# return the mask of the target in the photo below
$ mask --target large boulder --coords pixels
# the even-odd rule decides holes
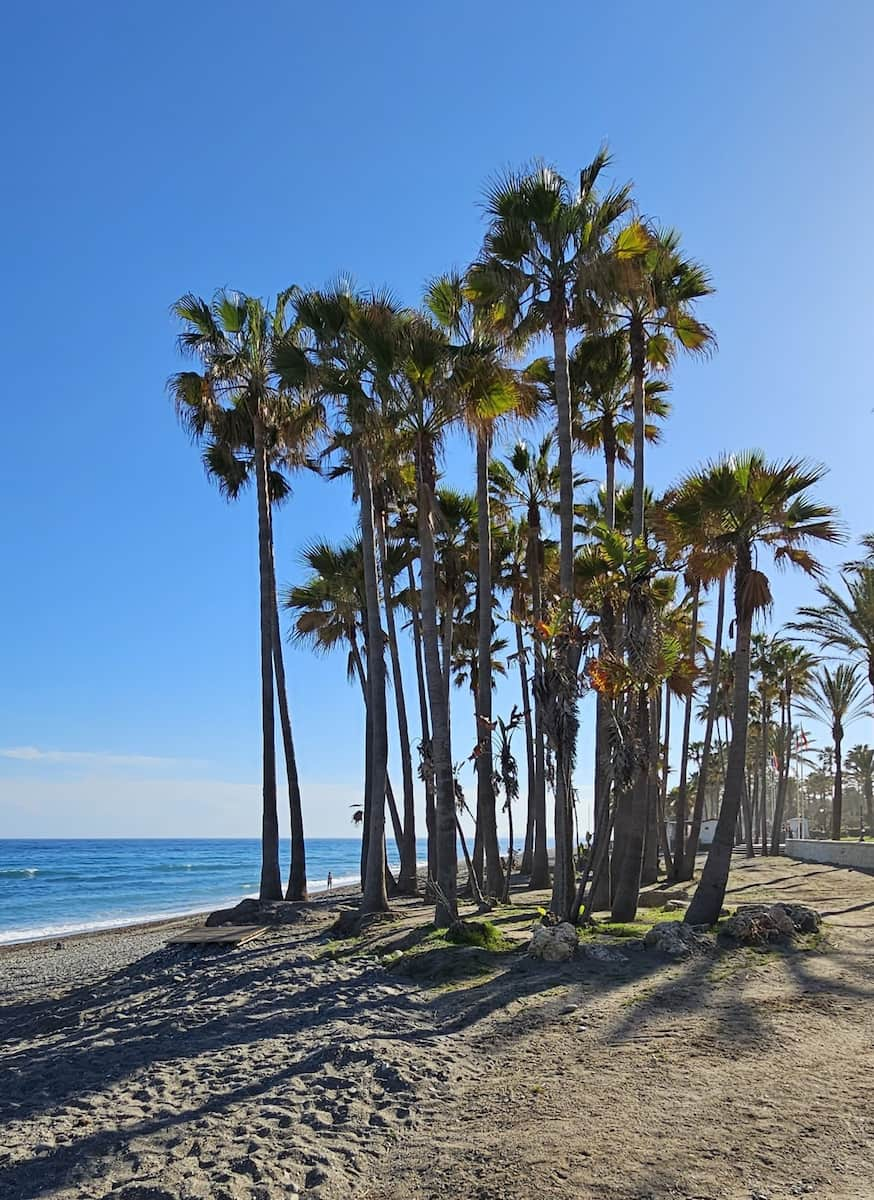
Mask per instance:
[[[528,949],[529,956],[550,962],[560,962],[569,960],[575,953],[578,942],[577,929],[569,922],[563,922],[550,927],[541,924],[534,927]]]
[[[764,904],[739,905],[734,915],[725,920],[720,928],[720,937],[740,943],[758,945],[773,942],[788,942],[798,933],[813,933],[820,928],[821,918],[818,912],[803,905],[780,902],[769,906]]]
[[[706,934],[680,921],[665,921],[654,925],[646,934],[644,938],[645,947],[673,958],[683,958],[711,951],[714,947],[713,939]]]
[[[304,906],[298,902],[276,901],[266,901],[251,898],[243,900],[234,907],[213,911],[207,918],[205,923],[207,927],[213,927],[229,925],[251,925],[280,926],[293,924],[305,919]]]

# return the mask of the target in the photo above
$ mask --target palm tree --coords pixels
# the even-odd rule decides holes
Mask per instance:
[[[396,363],[396,327],[399,311],[391,297],[380,293],[358,294],[343,279],[325,292],[300,293],[295,297],[296,321],[295,339],[282,339],[273,356],[280,378],[293,385],[304,386],[319,397],[330,402],[335,416],[334,443],[348,453],[359,507],[365,586],[368,709],[371,777],[364,817],[367,862],[361,909],[363,916],[388,909],[384,837],[388,742],[385,663],[375,531],[373,490],[384,434],[391,375]]]
[[[519,375],[507,364],[506,353],[492,310],[485,305],[474,306],[467,296],[465,279],[455,272],[433,280],[426,291],[425,305],[453,340],[453,384],[457,390],[461,419],[474,439],[476,450],[478,667],[477,717],[482,726],[477,732],[490,731],[492,718],[491,640],[492,628],[492,560],[490,500],[488,468],[496,423],[512,412],[533,415],[537,396],[533,386],[523,390]],[[480,738],[481,752],[477,760],[477,815],[485,856],[485,893],[495,898],[503,892],[503,878],[497,832],[491,733]]]
[[[506,514],[497,529],[494,551],[497,588],[510,594],[508,617],[514,628],[515,650],[509,660],[515,660],[519,674],[522,719],[524,724],[526,744],[527,780],[527,808],[526,831],[521,862],[521,873],[531,876],[536,815],[536,777],[534,727],[532,712],[533,705],[528,672],[528,648],[525,643],[524,628],[530,626],[529,583],[526,568],[528,535],[525,521],[514,521]]]
[[[436,788],[435,839],[437,877],[432,884],[436,895],[435,925],[447,926],[457,919],[456,802],[446,682],[441,668],[437,616],[437,588],[435,533],[439,525],[437,493],[437,459],[447,430],[458,417],[458,393],[450,384],[452,356],[450,343],[442,331],[424,315],[412,314],[399,323],[399,364],[394,379],[400,405],[399,420],[412,438],[417,502],[416,509],[420,555],[420,601],[423,649],[431,723],[431,754]]]
[[[644,448],[646,437],[646,376],[648,368],[666,370],[680,349],[690,353],[707,353],[715,343],[713,332],[694,315],[696,302],[714,291],[709,276],[702,266],[682,254],[678,232],[671,230],[659,230],[640,220],[635,220],[618,234],[613,244],[604,319],[622,329],[627,336],[630,361],[633,409],[633,504],[632,537],[641,537],[644,529]]]
[[[824,664],[810,678],[806,691],[806,701],[800,705],[801,711],[815,719],[826,718],[830,724],[834,750],[834,781],[831,836],[833,840],[841,840],[843,790],[842,747],[845,724],[857,719],[860,714],[858,704],[865,682],[858,676],[858,667],[854,664],[840,664],[832,671]],[[775,817],[775,837],[777,833],[777,821]]]
[[[597,189],[599,178],[611,159],[605,148],[581,171],[577,189],[550,167],[543,164],[496,178],[486,191],[486,209],[489,220],[480,258],[469,273],[473,295],[490,306],[500,306],[507,326],[524,337],[548,330],[552,338],[555,369],[556,429],[559,456],[561,549],[560,558],[560,587],[567,599],[573,592],[573,520],[574,498],[568,339],[580,293],[589,291],[599,269],[609,231],[630,207],[630,186],[612,190],[601,196]]]
[[[771,855],[779,855],[790,775],[793,744],[792,703],[795,696],[806,696],[817,660],[803,648],[780,639],[771,639],[771,663],[778,684],[781,709],[781,756],[779,781],[772,826]]]
[[[874,749],[866,745],[859,744],[853,747],[846,757],[847,766],[862,793],[865,800],[866,812],[865,820],[869,833],[874,829]]]
[[[573,435],[576,442],[589,453],[602,452],[605,465],[605,520],[612,529],[616,523],[616,465],[631,466],[632,460],[629,451],[634,439],[633,400],[630,388],[631,367],[626,336],[620,329],[606,334],[586,337],[577,344],[571,356],[570,373]],[[670,413],[670,404],[665,397],[670,385],[663,379],[648,379],[645,384],[645,412],[664,421]],[[654,445],[662,439],[659,427],[651,421],[644,421],[644,439]]]
[[[531,618],[533,628],[543,619],[543,577],[546,549],[542,536],[543,517],[556,507],[559,489],[559,473],[552,457],[553,437],[547,434],[535,448],[520,440],[505,460],[493,460],[490,466],[490,487],[497,508],[506,512],[519,511],[524,517],[527,534],[526,564],[531,596]],[[534,840],[529,887],[536,890],[549,885],[546,819],[546,781],[543,716],[540,706],[537,682],[542,674],[543,650],[541,640],[534,638],[535,753],[535,809]]]
[[[810,636],[824,649],[840,649],[845,651],[864,668],[874,699],[874,559],[869,558],[858,563],[848,564],[841,573],[841,589],[822,583],[818,587],[821,604],[799,607],[799,620],[789,626]],[[874,703],[870,712],[874,715]]]
[[[390,659],[391,663],[402,774],[404,813],[400,846],[400,865],[397,888],[401,894],[415,895],[417,890],[417,862],[414,788],[411,744],[395,611],[399,602],[394,589],[394,582],[409,560],[408,548],[403,542],[389,542],[388,519],[390,487],[385,478],[374,487],[377,542]]]
[[[714,726],[716,717],[718,692],[719,688],[726,593],[726,571],[719,575],[718,584],[716,618],[712,654],[710,663],[709,700],[706,714],[704,736],[700,751],[699,768],[689,836],[686,848],[686,858],[682,878],[692,879],[694,872],[705,802]]]
[[[281,899],[275,753],[274,678],[275,673],[288,778],[291,825],[291,862],[287,899],[306,899],[306,865],[301,802],[286,690],[276,597],[271,505],[286,496],[290,488],[281,468],[298,461],[307,421],[293,422],[291,398],[274,371],[273,354],[276,344],[289,336],[285,313],[291,293],[281,293],[271,313],[260,300],[220,289],[210,302],[188,293],[173,304],[173,311],[184,327],[178,342],[183,353],[201,360],[202,371],[179,371],[168,384],[179,418],[195,440],[204,445],[204,464],[228,498],[235,498],[254,477],[258,519],[262,741],[262,861],[259,893],[262,899]]]
[[[811,543],[840,541],[832,508],[812,501],[807,492],[825,475],[825,469],[794,460],[772,464],[756,451],[722,459],[687,477],[675,490],[673,504],[687,527],[697,519],[713,551],[733,558],[735,618],[733,725],[722,805],[714,838],[700,880],[685,920],[692,924],[713,924],[718,918],[727,884],[738,816],[744,795],[750,684],[750,642],[754,615],[772,604],[768,577],[752,563],[760,548],[769,547],[778,563],[787,562],[814,576],[822,569],[807,547]]]

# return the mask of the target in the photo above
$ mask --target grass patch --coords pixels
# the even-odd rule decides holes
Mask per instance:
[[[462,921],[451,927],[445,934],[446,941],[456,945],[475,946],[488,951],[501,952],[512,948],[512,944],[503,935],[495,923],[489,920],[482,921]]]
[[[655,909],[638,910],[634,922],[623,922],[601,921],[579,931],[581,938],[585,940],[600,937],[619,939],[643,938],[654,925],[670,921],[682,921],[685,914],[683,910],[665,912]]]
[[[516,943],[505,938],[499,927],[493,921],[474,921],[460,922],[450,929],[436,928],[432,925],[421,926],[399,947],[381,960],[389,969],[433,984],[440,990],[461,989],[467,981],[478,980],[496,974],[496,959],[519,949]]]

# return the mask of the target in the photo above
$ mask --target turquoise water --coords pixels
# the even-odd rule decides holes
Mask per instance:
[[[256,839],[120,839],[32,840],[0,839],[0,943],[106,928],[217,907],[257,893],[260,873],[260,845]],[[310,891],[324,890],[329,870],[336,885],[359,882],[360,840],[353,838],[307,840],[307,869]],[[285,840],[280,851],[283,870],[287,869],[289,849]],[[388,843],[389,863],[398,866],[394,844]],[[425,841],[419,844],[419,860],[426,858]]]

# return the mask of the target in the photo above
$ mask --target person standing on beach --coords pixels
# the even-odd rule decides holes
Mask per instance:
[[[332,890],[333,886],[333,878],[332,873],[330,870],[327,875],[327,889],[328,891]]]

